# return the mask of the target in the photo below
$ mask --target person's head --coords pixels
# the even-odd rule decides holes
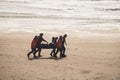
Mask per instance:
[[[54,38],[56,37],[52,37],[52,40],[56,39]]]
[[[55,40],[59,39],[57,38],[59,37],[55,37]]]
[[[40,33],[39,36],[43,36],[43,33]]]
[[[67,35],[67,34],[65,34],[64,36],[66,39]]]
[[[37,36],[35,36],[34,39],[37,39]]]
[[[59,39],[62,40],[62,36],[59,36]]]
[[[52,37],[52,39],[55,39],[55,37]]]

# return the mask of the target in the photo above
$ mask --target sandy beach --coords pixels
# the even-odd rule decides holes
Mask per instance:
[[[0,80],[120,80],[120,0],[0,0]],[[52,37],[60,36],[61,35],[68,34],[67,40],[66,53],[67,57],[60,59],[59,54],[57,59],[50,57],[51,49],[45,49],[41,51],[42,56],[41,58],[28,60],[27,53],[32,50],[30,48],[32,39],[35,35],[39,35],[40,32],[44,33],[44,38],[50,43]],[[30,58],[34,57],[31,53]]]
[[[58,53],[58,59],[51,58],[49,54],[51,50],[42,50],[42,57],[38,59],[36,59],[28,60],[27,55],[27,54],[30,50],[30,44],[32,39],[34,35],[37,35],[34,33],[8,33],[1,33],[0,36],[0,80],[120,80],[120,63],[119,65],[120,59],[120,34],[118,37],[117,33],[110,33],[114,35],[115,36],[98,36],[80,37],[73,35],[68,35],[67,41],[68,45],[66,46],[67,50],[66,53],[67,57],[60,59]],[[47,33],[45,33],[44,38],[48,40],[50,43],[52,35]],[[60,33],[56,35],[59,35],[64,33]],[[33,55],[29,56],[33,58]]]

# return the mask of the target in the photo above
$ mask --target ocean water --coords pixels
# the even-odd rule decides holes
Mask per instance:
[[[113,30],[120,31],[120,0],[0,0],[0,32],[20,32],[18,31],[27,32],[38,32],[50,30],[53,31],[57,31],[61,30],[66,31],[72,31],[91,30],[105,30],[109,31]]]

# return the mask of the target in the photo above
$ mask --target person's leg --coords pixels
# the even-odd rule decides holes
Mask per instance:
[[[54,47],[50,54],[52,57],[52,55],[54,51]]]
[[[62,52],[60,49],[60,58],[63,57]]]
[[[61,47],[60,52],[60,57],[63,57],[63,52],[62,54],[63,50]]]
[[[54,54],[54,57],[57,57],[57,54],[59,51],[58,47],[57,50]]]
[[[40,44],[36,47],[38,47],[38,57],[41,57],[41,45]]]
[[[41,48],[40,49],[39,47],[38,52],[39,50],[38,57],[41,57]]]
[[[36,46],[36,50],[35,50],[34,54],[36,57],[36,54],[39,50],[39,46]]]
[[[27,54],[28,58],[29,58],[30,55],[33,51],[33,49]]]
[[[58,48],[54,48],[53,53],[53,55],[56,54],[56,49]]]
[[[54,47],[50,54],[52,57],[55,53],[56,48]]]
[[[63,50],[62,54],[65,58],[65,53],[66,49],[64,45],[63,48]]]
[[[36,58],[36,51],[37,53],[36,47],[33,52],[34,58]]]

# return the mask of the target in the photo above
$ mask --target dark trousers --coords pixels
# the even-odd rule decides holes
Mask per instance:
[[[57,53],[60,52],[60,57],[62,57],[62,48],[57,48],[57,50],[55,54],[54,53],[54,57],[57,57]]]
[[[32,50],[27,54],[29,59],[30,54],[33,53],[34,57],[36,57],[35,52],[36,54],[36,48],[32,48]]]
[[[62,48],[63,52],[62,50],[62,55],[66,55],[65,54],[66,49],[64,45]]]
[[[39,44],[38,46],[37,44],[38,50],[38,57],[42,56],[41,55],[41,44]]]
[[[53,48],[53,49],[50,54],[52,57],[53,53],[55,55],[56,48]]]

